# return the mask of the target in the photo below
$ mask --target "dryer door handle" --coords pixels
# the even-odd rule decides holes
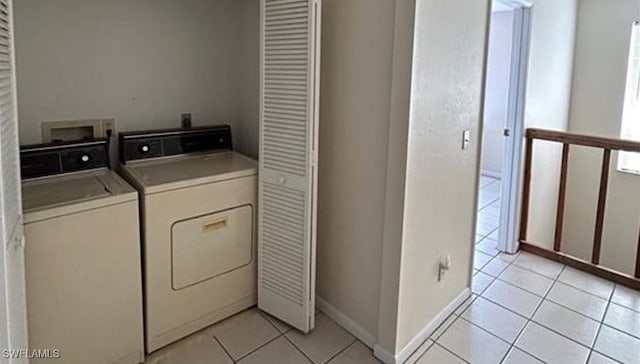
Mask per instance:
[[[202,232],[204,233],[213,231],[221,229],[226,227],[227,225],[227,217],[223,217],[225,218],[221,218],[210,221],[204,223],[202,227]]]

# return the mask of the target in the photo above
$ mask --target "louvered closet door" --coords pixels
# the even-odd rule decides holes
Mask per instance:
[[[23,240],[19,156],[14,63],[12,2],[8,0],[0,0],[0,170],[1,174],[0,185],[0,231],[2,247],[0,282],[2,312],[3,316],[0,320],[4,320],[9,325],[1,325],[0,344],[7,348],[13,349],[26,348],[27,344],[26,339],[24,269]]]
[[[306,333],[314,327],[315,293],[315,257],[318,111],[320,23],[320,0],[261,0],[261,112],[258,265],[258,307]]]

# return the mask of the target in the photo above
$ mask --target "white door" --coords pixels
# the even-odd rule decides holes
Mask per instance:
[[[308,332],[314,328],[315,294],[315,258],[317,171],[320,21],[320,0],[261,0],[261,70],[259,218],[258,237],[258,307],[303,332]]]
[[[505,142],[503,150],[501,192],[502,207],[500,213],[498,250],[512,254],[518,251],[518,219],[519,213],[522,175],[523,145],[525,133],[524,117],[525,109],[528,65],[530,42],[531,10],[530,5],[521,0],[514,0],[509,3],[514,10],[512,50],[510,68],[507,115],[507,119],[504,131]]]
[[[0,237],[2,244],[0,251],[0,316],[0,350],[18,350],[27,348],[27,341],[24,266],[24,246],[23,239],[19,158],[16,93],[15,88],[15,59],[13,45],[12,0],[0,0],[0,170],[2,178],[0,180]],[[26,362],[26,358],[8,358],[8,353],[0,352],[0,361],[13,363]]]

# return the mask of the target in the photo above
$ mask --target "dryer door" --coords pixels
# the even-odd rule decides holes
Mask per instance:
[[[246,205],[238,207],[177,222],[172,227],[172,288],[176,291],[219,276],[250,264],[252,260],[252,241],[253,225],[252,218],[253,214],[251,206]]]

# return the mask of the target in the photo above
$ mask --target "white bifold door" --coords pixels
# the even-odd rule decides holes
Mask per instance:
[[[12,363],[27,362],[26,358],[17,355],[17,350],[27,348],[27,337],[24,264],[24,245],[23,236],[20,177],[15,76],[15,67],[12,0],[0,0],[0,173],[0,240],[2,244],[0,248],[0,349],[15,350],[4,352],[0,361]]]
[[[317,177],[319,82],[320,16],[321,7],[320,0],[261,0],[261,100],[258,252],[258,307],[305,333],[314,328],[315,294],[315,266]]]

